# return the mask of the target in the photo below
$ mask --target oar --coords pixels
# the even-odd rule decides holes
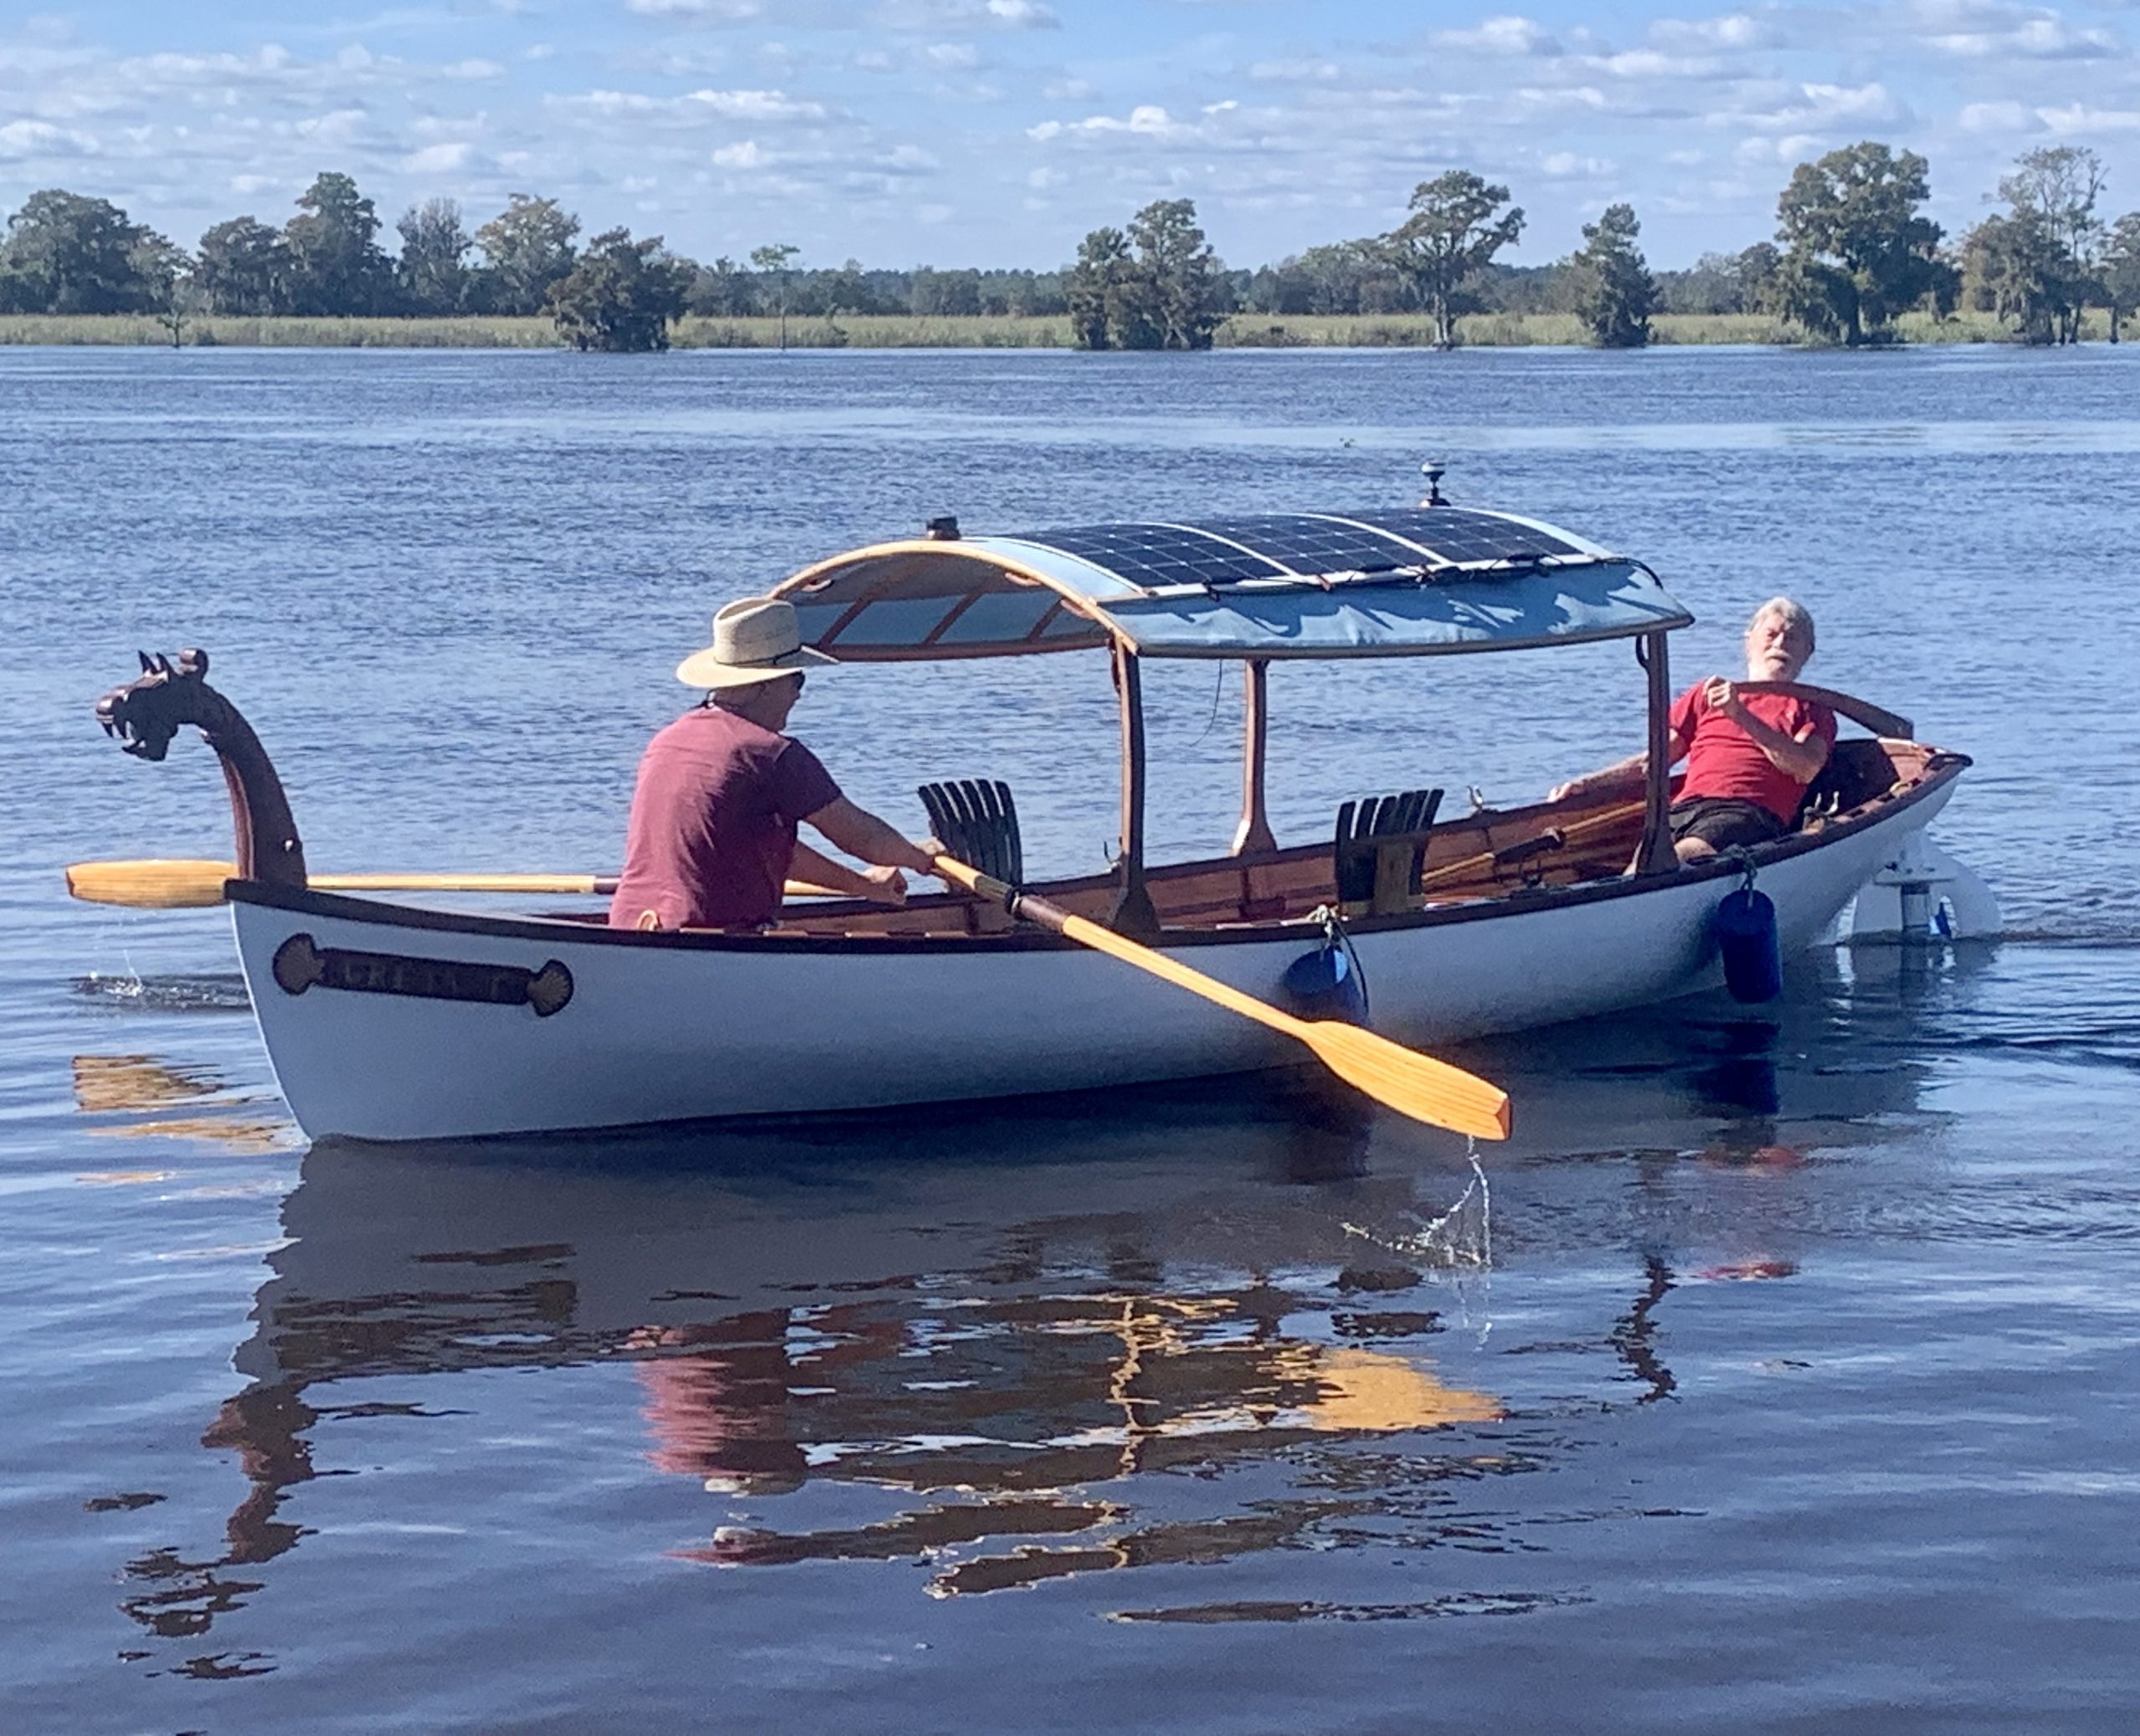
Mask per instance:
[[[230,863],[196,859],[146,859],[79,863],[64,869],[69,893],[85,901],[151,909],[207,907],[222,903],[224,882],[237,876],[236,867]],[[527,873],[387,873],[312,874],[306,882],[309,889],[335,892],[418,891],[519,894],[611,894],[618,885],[615,877]],[[805,882],[788,881],[784,889],[787,897],[836,897],[843,895]]]
[[[1497,851],[1489,850],[1453,862],[1423,875],[1419,883],[1421,890],[1495,867],[1513,850],[1521,850],[1541,839],[1557,836],[1562,848],[1594,832],[1617,826],[1644,812],[1647,802],[1637,801],[1609,808],[1583,820],[1554,827]]]
[[[1825,688],[1794,682],[1734,681],[1734,690],[1741,694],[1774,694],[1787,695],[1823,706],[1867,728],[1878,736],[1913,741],[1913,726],[1910,720],[1847,695]]]
[[[933,858],[936,873],[981,898],[1001,904],[1012,914],[1151,974],[1304,1044],[1337,1076],[1371,1097],[1413,1118],[1477,1137],[1500,1140],[1509,1134],[1511,1112],[1507,1094],[1488,1082],[1348,1022],[1299,1019],[1154,950],[940,853]]]

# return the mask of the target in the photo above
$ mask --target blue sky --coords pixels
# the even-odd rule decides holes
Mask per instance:
[[[454,0],[343,9],[225,0],[217,8],[132,4],[35,13],[0,7],[0,211],[48,186],[104,196],[189,246],[209,223],[245,212],[276,223],[320,169],[352,173],[389,223],[415,200],[457,198],[472,228],[518,190],[557,196],[594,231],[621,222],[701,259],[792,241],[809,264],[1057,265],[1084,232],[1159,197],[1190,196],[1226,261],[1244,266],[1394,226],[1416,182],[1454,165],[1509,184],[1531,221],[1516,259],[1543,262],[1579,244],[1578,227],[1616,199],[1634,203],[1653,263],[1674,267],[1768,236],[1777,192],[1796,160],[1867,136],[1918,150],[1931,160],[1935,216],[1954,232],[1978,218],[2003,166],[2033,145],[2086,144],[2105,160],[2109,212],[2140,209],[2140,3],[2014,4],[2006,0],[1869,0],[1857,5],[1465,6],[1256,0]]]

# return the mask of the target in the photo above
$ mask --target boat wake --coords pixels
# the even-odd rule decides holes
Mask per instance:
[[[155,975],[91,974],[74,979],[73,992],[86,999],[118,1007],[163,1012],[246,1012],[252,1005],[242,975],[234,972]]]

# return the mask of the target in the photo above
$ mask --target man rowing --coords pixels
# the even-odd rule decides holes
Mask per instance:
[[[790,874],[831,890],[894,905],[905,902],[905,872],[932,873],[930,856],[891,826],[849,802],[809,748],[782,733],[810,669],[836,659],[802,646],[795,611],[787,601],[760,598],[731,603],[715,615],[711,644],[682,661],[675,673],[684,684],[707,690],[705,701],[656,733],[640,761],[630,815],[625,861],[609,914],[610,925],[638,929],[756,929],[776,919]],[[807,823],[835,846],[874,866],[860,873],[797,842],[797,823]]]
[[[1682,864],[1703,861],[1727,848],[1754,847],[1782,836],[1794,824],[1806,788],[1825,767],[1837,732],[1835,717],[1827,708],[1788,695],[1744,693],[1731,679],[1715,675],[1683,692],[1670,710],[1668,730],[1670,764],[1686,760],[1687,771],[1668,816],[1676,856]],[[1794,682],[1816,649],[1811,615],[1794,600],[1779,596],[1760,605],[1745,635],[1748,682]],[[1641,787],[1648,773],[1645,753],[1566,782],[1551,793],[1552,801]]]

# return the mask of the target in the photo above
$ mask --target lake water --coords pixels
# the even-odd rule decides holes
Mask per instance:
[[[2140,352],[1939,350],[1861,358],[1763,351],[671,355],[0,350],[0,1730],[27,1732],[707,1729],[1411,1732],[1424,1728],[2125,1731],[2140,1714],[2140,726],[2134,707]],[[219,912],[129,913],[68,902],[59,867],[86,858],[229,853],[222,784],[197,741],[144,766],[103,741],[89,708],[145,649],[202,645],[283,769],[314,868],[612,869],[639,747],[686,697],[667,674],[723,599],[947,510],[977,532],[1130,517],[1409,503],[1430,454],[1453,499],[1556,519],[1648,558],[1702,619],[1674,642],[1679,680],[1729,666],[1751,606],[1787,590],[1819,617],[1815,678],[1913,716],[1922,738],[1976,756],[1937,835],[1997,890],[2011,932],[1998,944],[1796,959],[1776,1006],[1704,1000],[1465,1051],[1514,1094],[1518,1129],[1440,1238],[1419,1240],[1471,1180],[1461,1143],[1281,1079],[833,1130],[409,1153],[305,1148],[274,1097]],[[1640,744],[1641,675],[1618,647],[1274,676],[1272,814],[1282,840],[1319,836],[1345,797],[1431,781],[1509,803]],[[1015,783],[1037,873],[1098,868],[1113,833],[1113,705],[1103,664],[1074,657],[828,675],[795,720],[857,798],[919,831],[918,780],[988,773]],[[1196,668],[1152,678],[1154,856],[1221,845],[1236,801],[1238,685]]]

